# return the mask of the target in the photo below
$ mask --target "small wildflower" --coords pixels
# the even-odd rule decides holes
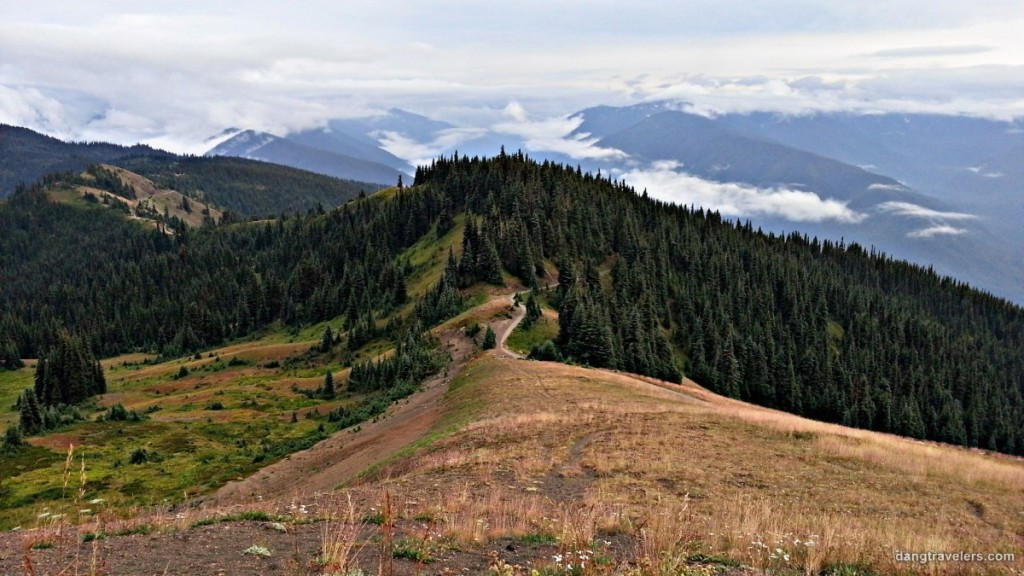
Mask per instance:
[[[268,548],[261,546],[257,545],[253,545],[246,549],[242,554],[248,554],[261,556],[268,557],[272,556],[272,552]]]

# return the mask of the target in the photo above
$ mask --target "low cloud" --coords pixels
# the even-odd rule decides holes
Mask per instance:
[[[597,139],[587,134],[572,134],[585,120],[580,116],[547,118],[539,120],[531,120],[524,107],[517,102],[511,102],[504,111],[511,121],[501,122],[492,127],[493,131],[502,134],[510,134],[522,138],[527,149],[534,152],[553,152],[567,155],[574,159],[594,159],[598,160],[625,159],[628,155],[617,149],[596,146]]]
[[[877,206],[877,210],[901,216],[938,220],[973,220],[978,218],[978,215],[960,212],[951,212],[934,210],[908,202],[890,201],[881,204]]]
[[[832,199],[823,199],[813,192],[781,188],[764,189],[736,183],[724,183],[705,180],[678,170],[679,163],[664,161],[655,163],[648,168],[624,172],[621,176],[623,180],[638,190],[646,189],[650,196],[677,204],[701,206],[706,209],[716,210],[727,216],[736,217],[767,216],[784,218],[791,221],[806,222],[835,221],[845,223],[859,223],[868,216],[852,210],[843,203]]]
[[[453,128],[438,131],[431,142],[420,142],[398,132],[392,131],[383,131],[373,134],[383,148],[392,154],[407,161],[413,166],[428,165],[433,159],[457,149],[463,143],[485,136],[487,132],[483,129],[467,128]]]
[[[8,87],[0,84],[0,123],[17,126],[34,127],[66,138],[71,130],[71,123],[65,106],[55,98],[49,96],[34,88],[22,88]]]
[[[906,186],[899,184],[895,184],[875,183],[868,186],[868,190],[876,190],[899,191],[907,191],[909,190]]]
[[[966,234],[968,230],[947,225],[936,225],[926,228],[913,231],[907,234],[907,238],[930,238],[941,235],[946,236],[957,236]]]
[[[976,167],[969,167],[965,169],[971,172],[976,175],[986,178],[1000,178],[1004,176],[1004,174],[1000,172],[992,172],[986,171],[984,166],[980,166]]]
[[[975,45],[955,45],[953,46],[921,46],[891,49],[882,50],[871,53],[869,56],[885,58],[909,58],[964,55],[977,54],[989,52],[993,50],[991,46]]]

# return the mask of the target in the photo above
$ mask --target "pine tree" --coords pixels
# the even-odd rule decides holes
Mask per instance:
[[[496,334],[490,326],[488,326],[485,332],[481,346],[483,350],[487,350],[495,348],[497,344],[496,338]]]
[[[21,394],[19,401],[19,422],[21,431],[27,435],[32,435],[43,431],[44,427],[44,421],[42,411],[34,390],[28,389]]]
[[[22,368],[24,365],[22,361],[16,344],[11,340],[7,338],[0,346],[0,369],[15,370]]]
[[[21,428],[17,425],[12,425],[7,427],[4,435],[2,447],[5,451],[15,451],[24,444]]]
[[[320,395],[325,399],[334,399],[336,396],[336,392],[332,372],[328,370],[325,374],[324,380]]]
[[[68,405],[76,404],[94,395],[106,393],[106,383],[102,367],[86,347],[81,339],[62,331],[58,336],[56,344],[45,356],[41,357],[36,367],[34,393],[40,404],[45,406]]]
[[[531,292],[526,302],[526,306],[525,315],[521,323],[524,329],[528,329],[541,317],[542,313],[540,306],[533,292]]]
[[[325,353],[331,350],[333,344],[334,338],[333,333],[330,326],[327,326],[322,336],[320,347],[320,351]]]

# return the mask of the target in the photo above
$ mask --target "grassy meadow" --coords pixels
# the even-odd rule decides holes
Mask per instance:
[[[336,355],[310,353],[320,339],[279,342],[282,336],[275,334],[262,341],[240,343],[191,357],[155,363],[152,358],[136,355],[104,360],[109,391],[86,411],[87,420],[64,429],[27,439],[31,447],[0,458],[0,529],[26,525],[41,514],[89,515],[89,500],[108,509],[128,511],[134,507],[178,502],[247,474],[319,438],[329,411],[360,399],[343,394],[331,401],[308,397],[302,390],[314,390],[322,384],[325,371],[330,370],[342,388],[349,372],[336,363]],[[12,406],[18,393],[33,382],[31,368],[0,375],[0,421],[7,423],[18,420]],[[101,418],[116,403],[140,416],[138,421],[106,421]]]
[[[1011,552],[1020,560],[1024,529],[1024,463],[1020,459],[825,424],[719,397],[689,382],[679,387],[621,374],[550,363],[483,357],[469,364],[451,386],[446,426],[450,433],[412,455],[388,465],[376,475],[390,490],[414,503],[407,514],[442,518],[441,533],[467,546],[505,538],[554,538],[563,553],[596,549],[602,542],[628,535],[636,545],[630,560],[654,573],[677,573],[703,558],[713,558],[772,574],[915,574],[1006,573],[1022,563],[906,565],[895,560],[896,552],[944,551]]]

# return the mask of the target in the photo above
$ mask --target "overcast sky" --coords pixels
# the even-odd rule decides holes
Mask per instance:
[[[230,126],[281,132],[320,125],[329,118],[358,116],[395,106],[467,127],[488,126],[511,120],[559,118],[586,106],[671,98],[689,102],[707,112],[763,109],[800,113],[815,110],[887,110],[948,112],[1004,118],[1024,116],[1024,3],[1018,0],[969,2],[788,0],[572,1],[528,0],[496,2],[480,0],[340,2],[307,0],[230,2],[221,0],[103,1],[0,0],[0,122],[26,126],[65,138],[157,143],[181,151]]]

